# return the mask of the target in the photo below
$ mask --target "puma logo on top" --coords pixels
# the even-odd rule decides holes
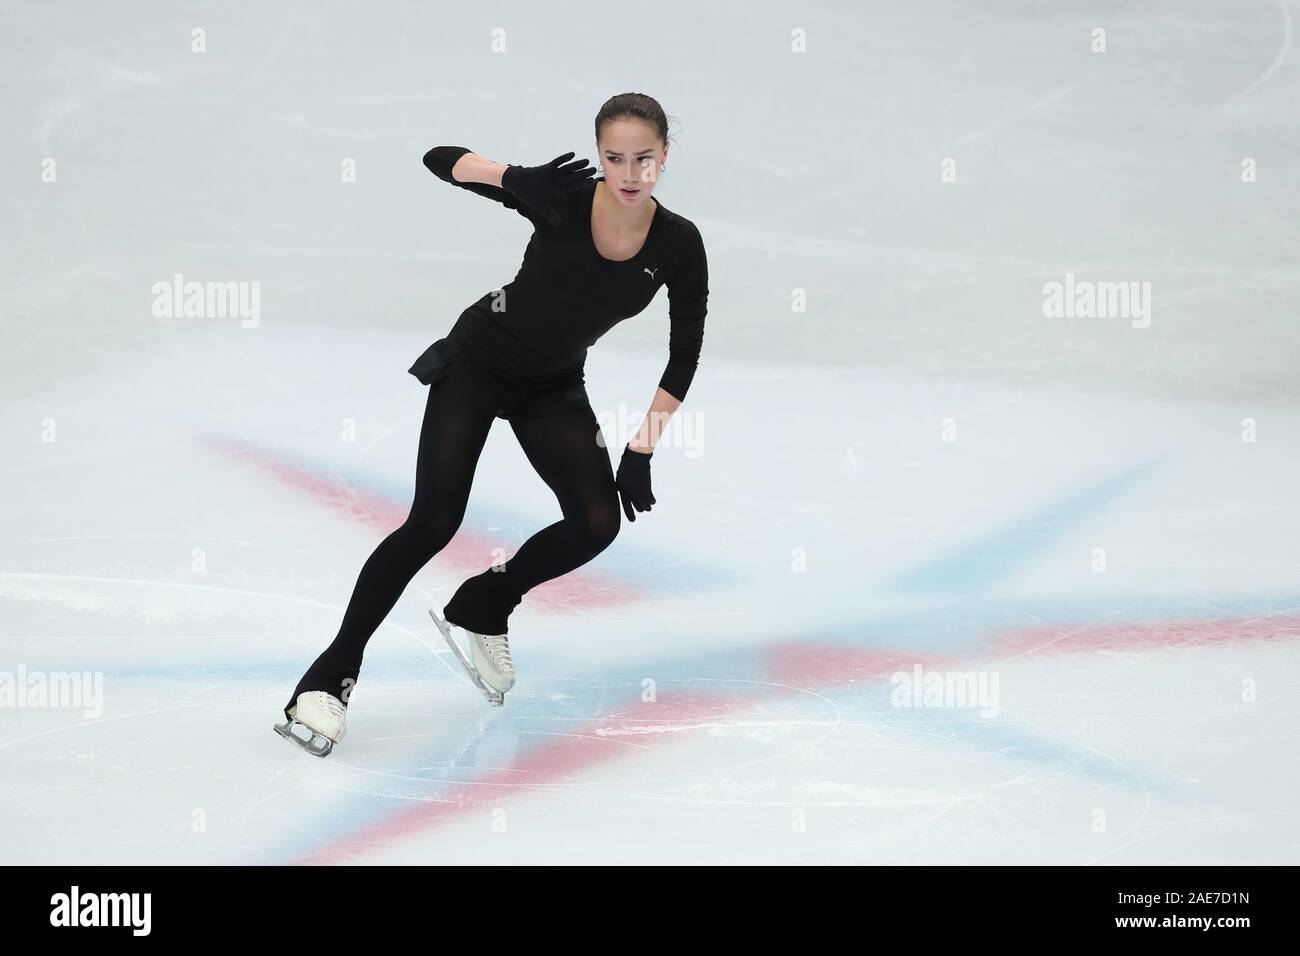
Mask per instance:
[[[644,268],[643,272],[644,270],[653,279],[656,274],[654,273],[658,271],[658,267],[653,271],[648,268]]]

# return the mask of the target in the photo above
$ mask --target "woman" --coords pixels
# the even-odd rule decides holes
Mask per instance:
[[[697,368],[707,307],[707,260],[697,227],[650,197],[668,154],[667,118],[650,96],[628,93],[608,99],[596,116],[595,131],[603,178],[571,152],[536,168],[495,163],[460,146],[435,147],[423,159],[438,178],[497,202],[531,221],[534,230],[515,280],[466,308],[448,334],[423,353],[409,371],[430,388],[419,441],[414,499],[408,519],[379,545],[362,568],[337,637],[309,668],[284,709],[286,720],[276,731],[322,757],[344,736],[346,700],[359,674],[364,647],[415,574],[452,539],[463,518],[477,461],[494,419],[508,420],[529,461],[558,498],[563,519],[532,535],[511,559],[464,581],[435,621],[475,681],[496,704],[516,679],[507,639],[509,615],[530,589],[587,563],[612,543],[620,527],[619,503],[629,520],[653,506],[649,461],[663,428],[684,398]],[[585,389],[583,369],[588,348],[615,324],[642,312],[665,284],[670,298],[669,359],[642,426],[623,451],[616,475]],[[467,660],[450,634],[452,625],[467,632],[472,661]]]

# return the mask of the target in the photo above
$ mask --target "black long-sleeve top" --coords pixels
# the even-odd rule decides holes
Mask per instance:
[[[658,385],[679,400],[684,399],[697,368],[702,345],[708,294],[708,270],[703,240],[695,224],[651,199],[657,206],[646,240],[638,253],[626,261],[607,260],[597,250],[591,233],[591,216],[597,179],[555,201],[562,220],[557,226],[505,189],[481,183],[459,182],[450,174],[455,163],[471,149],[461,146],[439,146],[424,155],[424,165],[440,179],[493,200],[527,218],[535,228],[514,281],[483,296],[462,314],[479,345],[516,374],[543,379],[584,366],[587,349],[617,323],[643,312],[662,286],[668,286],[670,324],[668,362]]]

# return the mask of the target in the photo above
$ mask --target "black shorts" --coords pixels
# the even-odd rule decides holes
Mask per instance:
[[[487,385],[495,395],[496,418],[508,420],[555,401],[587,400],[584,371],[581,367],[543,378],[527,378],[492,358],[493,350],[491,346],[474,337],[462,319],[447,336],[436,341],[420,355],[408,371],[423,384],[431,386],[444,379],[455,367],[473,374]]]

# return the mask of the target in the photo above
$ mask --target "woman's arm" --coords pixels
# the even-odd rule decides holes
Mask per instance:
[[[459,183],[479,183],[501,188],[501,178],[509,164],[497,163],[468,150],[457,160],[451,170],[453,178]]]
[[[685,237],[683,258],[668,280],[670,323],[669,360],[647,413],[637,432],[624,448],[615,476],[615,482],[625,515],[632,522],[637,512],[651,510],[656,501],[651,487],[650,464],[653,451],[685,396],[696,371],[701,350],[708,295],[708,269],[702,238],[694,225],[689,223],[689,232]]]
[[[498,202],[507,208],[514,209],[535,225],[545,221],[531,208],[501,186],[501,179],[509,164],[494,162],[462,146],[439,146],[428,151],[423,158],[424,165],[439,178],[446,182]]]
[[[701,354],[709,291],[707,260],[702,238],[692,224],[683,263],[668,282],[670,320],[669,359],[644,420],[628,446],[635,452],[651,453],[666,430],[670,420],[682,403],[693,379]]]
[[[628,444],[633,451],[647,454],[651,453],[666,430],[673,415],[683,403],[660,387],[656,391],[642,424]]]
[[[659,383],[659,388],[679,403],[684,400],[695,374],[702,348],[709,292],[707,259],[702,238],[694,224],[690,224],[682,261],[667,281],[670,323],[669,336],[669,359]]]

